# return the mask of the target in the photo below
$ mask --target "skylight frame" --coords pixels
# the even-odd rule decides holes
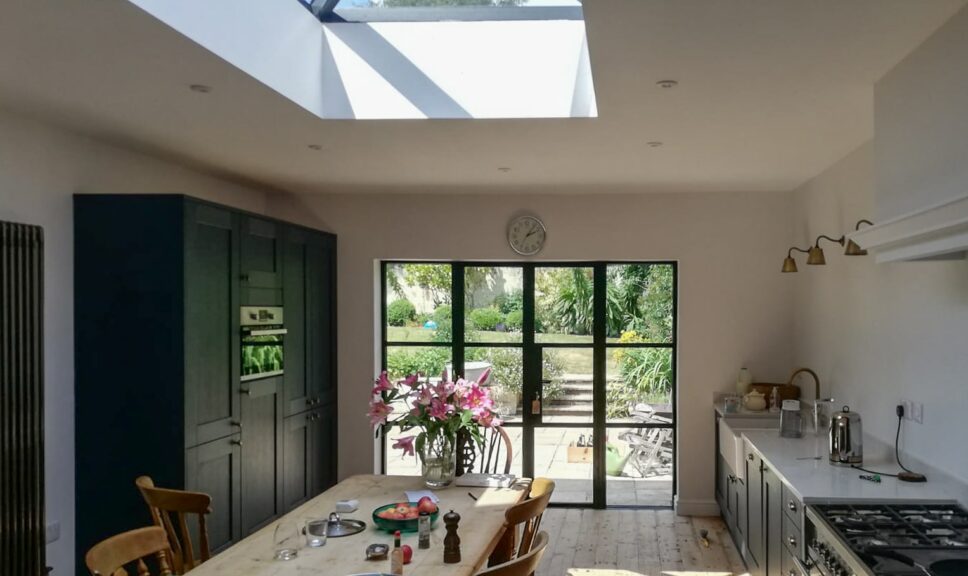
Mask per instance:
[[[379,22],[427,22],[450,21],[507,21],[584,20],[582,6],[463,6],[429,7],[361,8],[336,8],[340,0],[298,0],[305,6],[322,22],[364,23]]]

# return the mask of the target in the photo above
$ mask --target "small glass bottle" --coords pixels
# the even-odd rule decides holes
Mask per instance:
[[[431,517],[428,512],[420,512],[418,520],[418,549],[430,549]]]
[[[773,387],[770,397],[770,404],[769,408],[770,412],[779,412],[781,407],[780,395],[779,394],[778,387]]]
[[[401,545],[401,533],[399,530],[394,533],[394,547],[390,554],[391,566],[390,573],[396,576],[403,576],[403,563],[404,565],[403,551]]]

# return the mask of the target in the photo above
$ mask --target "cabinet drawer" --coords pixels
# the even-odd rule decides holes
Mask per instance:
[[[801,519],[803,512],[802,503],[786,484],[782,484],[782,490],[781,503],[785,514],[798,528],[801,527]]]
[[[795,556],[787,549],[785,549],[782,559],[781,566],[781,576],[810,576],[810,574],[803,572],[798,565],[798,563],[794,560]]]
[[[793,523],[789,516],[784,516],[781,533],[783,545],[789,553],[798,558],[802,558],[801,550],[802,544],[801,532],[800,528]]]

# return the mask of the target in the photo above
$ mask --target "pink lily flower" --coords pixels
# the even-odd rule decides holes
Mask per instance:
[[[374,389],[374,394],[383,391],[390,391],[394,389],[393,384],[389,381],[388,376],[386,371],[383,371],[375,382]]]
[[[426,406],[430,405],[434,397],[433,390],[428,384],[419,390],[418,395],[416,402],[421,405]]]
[[[476,384],[483,386],[489,377],[491,372],[491,367],[487,367],[478,379]]]
[[[393,449],[402,449],[405,455],[413,456],[415,454],[414,445],[415,436],[411,435],[412,436],[400,437],[394,442],[392,446]]]
[[[386,423],[387,416],[393,411],[393,407],[386,404],[379,395],[374,395],[370,402],[367,415],[370,419],[371,426],[375,428],[378,426]]]
[[[406,377],[402,382],[405,385],[411,388],[415,388],[419,383],[419,374],[413,374]]]

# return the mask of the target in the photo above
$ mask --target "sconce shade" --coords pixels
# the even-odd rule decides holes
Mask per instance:
[[[859,245],[852,240],[849,240],[846,247],[844,254],[847,256],[864,256],[868,254],[867,250],[862,249]]]
[[[792,256],[788,256],[783,260],[782,273],[794,273],[798,271],[797,267],[796,262]]]
[[[826,265],[825,257],[823,249],[818,246],[814,246],[809,249],[807,263],[809,265]]]

